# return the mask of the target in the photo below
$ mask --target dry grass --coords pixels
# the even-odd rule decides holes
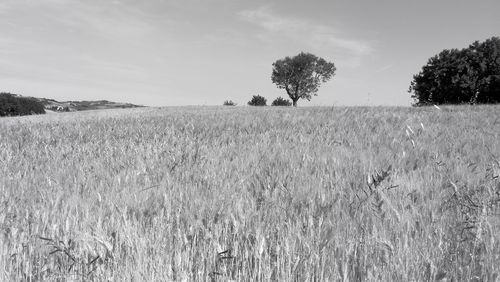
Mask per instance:
[[[476,107],[410,108],[248,108],[206,107],[118,110],[0,119],[0,281],[231,281],[494,281],[500,279],[500,109],[497,105]]]

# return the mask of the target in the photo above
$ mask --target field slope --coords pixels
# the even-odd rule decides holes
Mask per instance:
[[[0,281],[74,280],[91,281],[293,281],[494,281],[500,279],[500,108],[495,106],[434,108],[274,108],[220,107],[146,108],[64,114],[0,119]]]

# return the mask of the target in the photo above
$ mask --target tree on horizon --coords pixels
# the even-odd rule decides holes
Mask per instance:
[[[317,96],[318,89],[321,84],[326,82],[334,76],[336,69],[334,63],[328,62],[324,59],[309,53],[302,52],[294,57],[286,57],[273,63],[273,69],[271,78],[273,83],[276,84],[279,89],[285,89],[295,108],[299,99],[307,99],[309,102],[313,96]]]

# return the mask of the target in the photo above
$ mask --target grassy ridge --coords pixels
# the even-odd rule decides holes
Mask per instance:
[[[474,107],[424,108],[239,108],[208,107],[114,110],[38,117],[5,118],[0,121],[0,280],[51,280],[56,279],[162,281],[176,280],[187,281],[282,281],[389,280],[408,281],[440,279],[495,281],[500,275],[500,183],[500,108],[493,106]]]

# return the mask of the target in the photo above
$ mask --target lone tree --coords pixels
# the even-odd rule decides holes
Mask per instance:
[[[414,75],[408,91],[413,94],[412,97],[415,101],[414,105],[419,106],[431,104],[455,104],[468,103],[472,104],[483,103],[500,103],[500,39],[497,37],[493,37],[483,42],[474,42],[468,48],[445,50],[429,59],[427,63],[418,74]]]
[[[288,57],[279,60],[273,63],[272,82],[276,84],[278,88],[285,89],[293,103],[296,108],[298,99],[307,99],[309,102],[313,94],[316,96],[320,84],[326,82],[333,77],[336,69],[333,63],[327,61],[312,54],[303,52],[293,57]]]

